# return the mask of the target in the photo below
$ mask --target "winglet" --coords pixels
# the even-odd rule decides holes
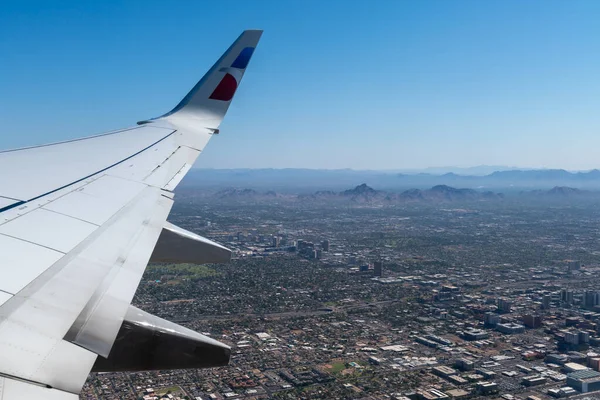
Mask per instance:
[[[216,129],[221,122],[239,85],[260,38],[263,30],[245,30],[204,76],[181,101],[174,109],[158,118],[148,121],[141,121],[137,124],[143,124],[156,120],[165,119],[174,121],[183,120],[187,123],[194,121],[201,124],[203,128]]]

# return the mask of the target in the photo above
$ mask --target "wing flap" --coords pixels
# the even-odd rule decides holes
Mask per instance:
[[[97,354],[107,357],[121,325],[125,314],[134,295],[150,257],[149,249],[154,247],[160,234],[164,221],[167,217],[173,203],[171,199],[159,195],[159,191],[155,189],[155,195],[159,196],[149,211],[142,208],[136,209],[136,213],[149,216],[144,220],[144,228],[129,247],[128,254],[119,267],[114,269],[104,279],[66,334],[65,339],[85,348]]]

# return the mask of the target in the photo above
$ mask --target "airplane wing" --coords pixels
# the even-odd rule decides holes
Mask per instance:
[[[226,262],[231,253],[225,247],[165,222],[174,200],[173,190],[189,170],[223,119],[261,35],[262,31],[250,30],[242,33],[239,37],[182,101],[170,112],[160,117],[140,122],[134,127],[76,140],[36,147],[0,152],[0,263],[3,273],[0,279],[0,400],[21,398],[76,399],[90,371],[117,371],[204,367],[228,364],[230,350],[226,345],[137,309],[130,304],[148,262]]]

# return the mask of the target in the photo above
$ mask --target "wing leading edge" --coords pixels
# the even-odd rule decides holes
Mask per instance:
[[[0,263],[5,269],[0,285],[0,381],[0,398],[11,399],[17,388],[25,387],[38,398],[74,398],[80,391],[90,370],[115,370],[204,367],[227,364],[230,350],[226,345],[133,308],[130,303],[150,257],[175,261],[220,262],[229,260],[230,252],[222,246],[165,222],[173,202],[173,191],[219,126],[239,85],[262,32],[253,30],[244,32],[174,109],[160,117],[140,122],[140,126],[82,139],[23,149],[0,152],[0,206]],[[141,344],[126,356],[122,353],[128,343]],[[177,349],[185,363],[177,365],[177,355],[164,350]],[[160,334],[162,339],[153,350],[151,336]],[[148,352],[161,355],[149,360]],[[145,359],[132,360],[132,354]],[[182,251],[170,250],[171,245]]]

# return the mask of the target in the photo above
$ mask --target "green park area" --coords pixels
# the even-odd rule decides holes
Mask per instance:
[[[186,264],[149,264],[146,270],[146,276],[153,280],[179,280],[184,279],[197,280],[216,276],[220,273],[206,265]]]

